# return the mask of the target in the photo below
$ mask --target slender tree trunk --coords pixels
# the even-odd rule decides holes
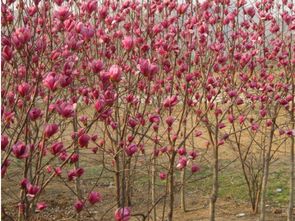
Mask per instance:
[[[127,164],[126,179],[125,177],[126,183],[126,195],[127,205],[128,207],[132,205],[131,198],[131,182],[132,184],[131,175],[131,159],[129,159],[127,160]]]
[[[152,165],[152,206],[154,206],[153,210],[152,215],[152,217],[153,221],[156,221],[157,214],[156,211],[156,206],[153,205],[155,205],[156,201],[156,190],[155,186],[156,176],[156,158],[154,155]]]
[[[218,147],[214,147],[214,156],[213,173],[213,177],[212,192],[211,192],[209,209],[210,213],[210,221],[215,221],[216,211],[216,203],[218,195],[218,162],[219,164],[218,157]]]
[[[185,196],[185,178],[186,172],[185,167],[181,172],[181,182],[182,186],[181,187],[181,208],[183,212],[186,212]]]
[[[295,151],[295,140],[294,136],[291,136],[291,140],[290,161],[290,185],[289,202],[287,214],[287,221],[293,221],[294,216],[293,215],[294,201],[294,197],[295,177],[294,172],[295,174],[295,155],[294,157]],[[292,128],[294,131],[295,126],[294,117],[294,110],[295,106],[294,99],[292,100],[291,113]],[[294,96],[295,92],[294,79],[291,75],[292,89],[292,93]]]
[[[169,208],[168,217],[168,221],[173,221],[174,202],[174,164],[176,153],[177,152],[173,152],[172,155],[170,163],[170,167],[169,182]]]
[[[120,208],[121,207],[120,192],[121,192],[120,189],[120,172],[119,157],[117,154],[115,157],[115,173],[114,177],[116,190],[116,194],[117,208]]]
[[[272,128],[271,126],[270,138],[268,146],[267,151],[264,155],[264,167],[263,174],[261,191],[260,206],[260,216],[259,220],[261,221],[265,221],[265,205],[266,197],[267,185],[269,173],[270,160],[273,138],[274,132],[275,118],[271,121],[273,121]]]
[[[75,188],[77,195],[77,199],[80,200],[82,199],[82,195],[81,188],[80,178],[78,176],[75,180]],[[77,124],[77,115],[76,113],[73,119],[73,126],[74,132],[76,132],[78,131]],[[78,138],[75,138],[74,151],[75,153],[79,155],[79,149],[78,142]],[[75,171],[78,167],[79,169],[79,160],[75,162],[74,165]],[[77,220],[80,220],[80,215],[81,214],[77,213]]]
[[[181,194],[180,198],[181,202],[180,201],[181,205],[181,208],[183,212],[186,212],[185,195],[185,180],[186,172],[185,167],[181,172]],[[184,135],[183,135],[185,138],[187,131],[187,117],[188,113],[186,111],[186,114],[184,122]],[[184,148],[186,148],[186,143],[184,140]]]
[[[289,203],[287,215],[288,215],[287,220],[288,221],[293,221],[294,215],[293,217],[294,200],[294,193],[295,179],[294,175],[295,171],[294,164],[295,164],[294,159],[294,152],[295,146],[294,137],[292,137],[291,146],[291,161],[290,178],[290,188],[289,199]]]

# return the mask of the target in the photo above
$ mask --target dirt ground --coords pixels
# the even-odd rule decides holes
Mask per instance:
[[[43,212],[30,219],[33,221],[74,221],[78,220],[73,208],[73,197],[69,195],[65,188],[61,186],[55,185],[48,189],[45,194],[46,200],[48,204],[48,208]],[[243,202],[238,202],[232,199],[219,198],[217,202],[217,210],[216,221],[253,221],[258,220],[258,215],[254,215],[251,213],[250,206]],[[176,203],[174,218],[175,221],[209,221],[208,212],[208,203],[205,196],[196,197],[194,196],[188,197],[186,202],[187,210],[185,213],[180,209],[179,202],[179,195],[177,194],[175,199]],[[114,208],[112,208],[113,191],[112,192],[110,187],[108,190],[103,189],[104,202],[89,210],[95,216],[91,217],[84,211],[80,213],[80,221],[92,221],[97,220],[106,221],[113,220],[113,214]],[[281,221],[286,220],[285,208],[267,206],[267,217],[266,221]],[[5,211],[11,215],[15,215],[15,211],[11,204],[4,204]],[[101,218],[102,214],[106,211],[106,208],[110,208],[108,213],[105,214],[104,218]],[[140,218],[132,217],[131,221],[143,220]],[[12,220],[7,217],[3,217],[2,213],[2,220],[7,221]],[[161,211],[158,210],[158,220],[161,220]]]

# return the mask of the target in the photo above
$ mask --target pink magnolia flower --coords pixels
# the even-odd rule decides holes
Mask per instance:
[[[251,17],[254,17],[255,13],[255,8],[253,7],[249,7],[245,10],[246,14],[247,14]]]
[[[9,143],[9,139],[8,136],[4,135],[2,135],[1,138],[1,150],[4,151],[5,151],[6,148]]]
[[[177,151],[179,155],[181,155],[182,156],[186,154],[186,148],[184,147],[180,147]]]
[[[160,152],[162,153],[166,153],[168,151],[168,147],[166,146],[162,147],[161,146]]]
[[[62,21],[66,20],[69,16],[70,15],[69,8],[64,6],[62,6],[58,8],[54,13],[55,17]]]
[[[232,90],[228,92],[229,97],[232,98],[233,98],[237,96],[237,91],[236,90]]]
[[[60,104],[55,106],[55,109],[62,117],[67,118],[73,117],[75,113],[74,106],[75,105],[68,103],[64,102]]]
[[[75,153],[70,157],[70,163],[74,163],[78,161],[79,159],[79,154]]]
[[[64,147],[62,142],[55,142],[55,143],[51,145],[50,150],[51,148],[51,153],[54,155],[56,155],[61,152],[63,151]]]
[[[230,123],[234,123],[235,118],[233,114],[229,114],[228,116],[228,120]]]
[[[132,117],[129,117],[128,122],[128,124],[131,128],[135,128],[138,124],[139,123],[137,119]]]
[[[159,176],[161,180],[165,180],[167,178],[167,174],[163,172],[161,172],[160,171]]]
[[[94,28],[90,25],[82,25],[82,27],[80,33],[83,35],[84,39],[84,40],[88,40],[92,38],[94,36],[95,32]]]
[[[98,5],[96,0],[88,0],[84,6],[83,8],[90,16],[91,14],[91,13],[97,10],[97,7]]]
[[[11,60],[13,56],[13,52],[11,48],[12,47],[10,47],[6,45],[2,48],[2,57],[3,57],[5,61],[9,61]]]
[[[223,123],[219,123],[218,126],[219,129],[221,129],[227,126]]]
[[[109,76],[111,81],[115,82],[119,82],[121,79],[122,73],[122,69],[117,65],[112,65],[109,70]]]
[[[267,110],[265,109],[261,109],[259,112],[259,113],[261,117],[265,117],[267,114]]]
[[[101,202],[101,194],[97,192],[93,191],[89,193],[88,198],[89,203],[93,205],[94,204],[98,202]]]
[[[73,169],[69,171],[67,175],[68,175],[68,180],[71,181],[75,178],[82,176],[84,173],[84,169],[82,168],[76,168],[78,169]]]
[[[42,112],[41,109],[37,108],[36,109],[35,107],[31,109],[29,113],[29,116],[30,120],[34,121],[41,117],[42,116]]]
[[[45,202],[38,202],[36,206],[36,209],[39,211],[41,211],[47,208],[47,206]]]
[[[168,116],[166,119],[166,124],[167,122],[168,127],[171,127],[175,120],[176,119],[172,116]]]
[[[253,131],[257,131],[259,127],[260,126],[256,123],[252,123],[251,128]]]
[[[26,145],[20,142],[16,144],[12,147],[12,152],[13,152],[16,158],[21,159],[27,158],[29,155],[29,151]]]
[[[178,161],[178,163],[176,167],[181,170],[182,169],[186,167],[187,163],[187,158],[185,157],[180,157]]]
[[[132,36],[125,36],[123,40],[122,41],[123,48],[127,50],[128,51],[130,51],[132,49],[134,42]]]
[[[295,130],[289,129],[285,131],[285,134],[290,137],[293,136],[295,136]]]
[[[95,108],[97,112],[101,112],[103,109],[105,105],[104,101],[100,99],[98,100],[97,100],[95,104]]]
[[[102,71],[104,67],[104,65],[102,61],[100,60],[93,60],[90,64],[90,66],[92,70],[94,73],[98,73]]]
[[[1,172],[1,176],[4,177],[7,171],[8,166],[9,166],[11,161],[7,159],[2,163]]]
[[[39,186],[30,184],[29,182],[26,187],[27,191],[27,196],[33,198],[38,194],[41,188]]]
[[[57,167],[55,168],[54,169],[55,175],[57,176],[61,175],[62,171],[61,167]]]
[[[146,59],[140,59],[139,61],[138,68],[142,74],[150,79],[152,79],[152,78],[158,71],[158,66],[155,64],[150,63],[150,61]]]
[[[78,213],[82,211],[84,207],[84,202],[81,200],[77,200],[74,205],[74,207],[77,213]]]
[[[189,4],[182,3],[184,4],[180,4],[177,8],[177,12],[180,14],[184,14],[189,6]]]
[[[157,125],[160,121],[160,116],[156,114],[151,115],[149,117],[149,121],[152,123],[156,123]]]
[[[20,183],[20,184],[22,188],[26,188],[29,183],[29,180],[27,178],[23,178]]]
[[[124,207],[122,208],[118,208],[115,212],[115,220],[120,221],[129,221],[131,217],[131,211],[130,207]]]
[[[246,119],[247,118],[243,115],[240,115],[239,118],[239,123],[242,124],[243,124]]]
[[[175,95],[171,96],[170,96],[166,98],[163,102],[163,106],[167,108],[175,106],[178,102],[179,101],[177,96]]]
[[[268,127],[272,126],[273,123],[271,119],[267,119],[266,122],[266,126]]]
[[[82,134],[80,137],[79,135],[78,142],[81,147],[85,147],[89,145],[88,144],[91,138],[88,134]]]
[[[194,164],[193,166],[192,164],[191,171],[193,173],[195,173],[199,171],[200,169],[200,167],[199,166]]]
[[[47,88],[52,91],[55,91],[57,89],[59,82],[59,78],[56,74],[55,72],[49,72],[46,77],[45,77],[43,81],[43,85]]]
[[[193,150],[189,152],[189,159],[190,157],[193,161],[197,156],[198,158],[198,153],[194,150]]]
[[[125,150],[126,154],[131,157],[132,156],[138,151],[137,145],[135,144],[131,144],[129,145],[125,148]]]
[[[54,135],[54,134],[58,132],[58,128],[59,129],[57,124],[48,124],[45,128],[44,135],[45,133],[45,137],[49,138]]]
[[[12,33],[11,40],[13,44],[14,44],[16,48],[20,48],[25,44],[31,39],[32,34],[30,29],[26,27],[20,27],[22,28],[18,28]]]
[[[29,94],[30,90],[30,85],[26,82],[23,83],[18,86],[18,90],[19,94],[23,97]]]

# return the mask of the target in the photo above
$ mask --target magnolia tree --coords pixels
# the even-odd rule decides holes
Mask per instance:
[[[1,172],[3,184],[13,185],[5,192],[14,206],[12,212],[2,205],[3,216],[16,220],[31,220],[38,212],[42,216],[51,205],[46,200],[46,190],[61,185],[68,191],[76,220],[85,220],[85,216],[95,220],[109,219],[109,212],[115,220],[127,221],[133,216],[142,220],[172,220],[177,203],[175,195],[180,192],[180,207],[186,212],[186,185],[193,175],[201,169],[199,155],[208,159],[207,164],[211,171],[212,187],[208,199],[210,220],[214,221],[220,184],[219,173],[222,167],[220,151],[234,152],[240,161],[241,171],[245,179],[253,212],[260,212],[260,221],[265,220],[265,206],[271,161],[282,144],[288,144],[290,156],[290,194],[288,209],[288,220],[293,220],[294,188],[294,109],[294,58],[295,5],[289,0],[277,1],[268,0],[258,1],[253,6],[244,0],[187,1],[183,3],[176,1],[76,1],[69,0],[39,1],[11,1],[1,2],[2,41],[1,138],[2,161]],[[105,176],[109,176],[114,184],[112,194],[105,197],[103,186]],[[94,168],[94,182],[89,182],[85,175]],[[139,180],[143,180],[146,187],[139,186]]]

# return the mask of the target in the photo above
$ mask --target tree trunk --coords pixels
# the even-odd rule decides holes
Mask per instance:
[[[156,158],[154,155],[152,165],[152,206],[154,206],[152,214],[152,217],[153,221],[156,221],[156,205],[155,207],[156,199],[156,190],[155,186],[156,176]]]
[[[293,217],[294,199],[294,191],[295,179],[294,175],[295,171],[294,164],[295,164],[294,159],[294,150],[295,146],[294,137],[292,137],[291,153],[291,161],[290,178],[290,188],[289,199],[289,203],[287,215],[288,215],[287,220],[288,221],[293,221]]]
[[[115,175],[114,177],[116,190],[116,194],[117,208],[120,208],[121,206],[120,191],[121,193],[120,188],[120,172],[119,157],[117,154],[115,157]]]
[[[264,154],[264,166],[262,182],[261,194],[260,205],[260,216],[259,220],[261,221],[265,221],[265,205],[266,197],[267,185],[269,173],[269,169],[271,152],[273,139],[274,131],[275,119],[273,119],[272,122],[273,123],[271,128],[270,137],[268,148],[266,154]]]
[[[185,176],[186,172],[185,167],[181,172],[181,182],[182,186],[181,187],[181,208],[183,212],[186,212],[185,197]]]
[[[177,152],[173,152],[172,155],[170,163],[170,167],[169,182],[169,208],[168,217],[168,221],[173,221],[174,202],[174,164],[176,153]]]
[[[216,209],[216,203],[218,195],[218,147],[215,147],[214,154],[213,174],[213,179],[212,190],[210,198],[210,203],[209,207],[210,215],[210,221],[215,221]]]
[[[295,178],[294,174],[295,172],[295,161],[294,157],[295,151],[295,140],[294,136],[291,136],[291,140],[290,161],[290,185],[289,202],[287,214],[287,221],[293,221],[294,215],[293,217],[294,199],[294,194]],[[291,113],[292,127],[293,131],[295,127],[294,116],[294,110],[295,106],[294,99],[292,100]],[[295,78],[291,78],[292,80],[292,92],[293,96],[295,94],[294,79]]]

